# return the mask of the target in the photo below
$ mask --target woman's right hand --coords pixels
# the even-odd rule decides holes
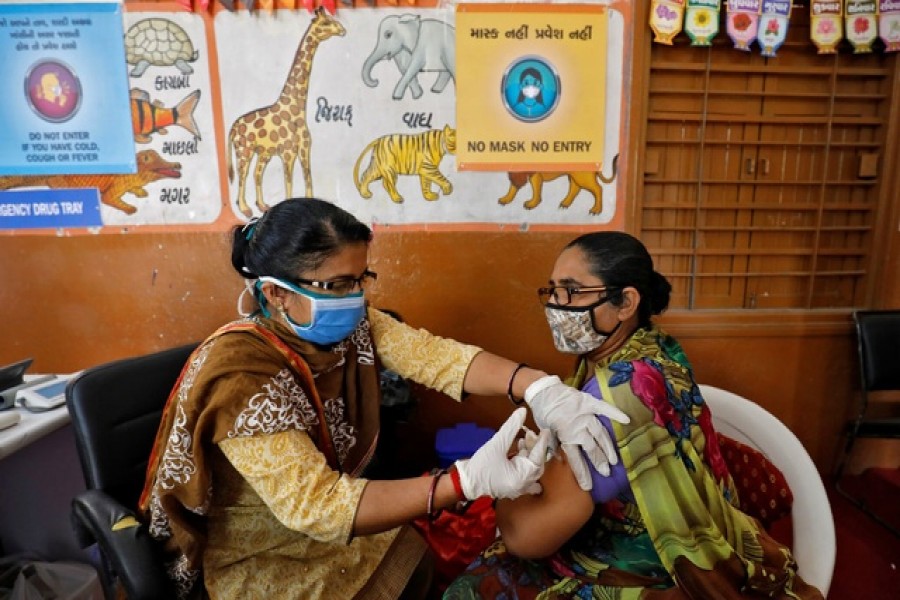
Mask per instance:
[[[485,495],[497,498],[513,499],[524,494],[539,494],[542,488],[538,482],[543,473],[550,431],[542,431],[529,453],[509,455],[513,443],[525,420],[528,411],[523,407],[516,410],[501,427],[497,433],[470,458],[457,461],[456,466],[460,476],[460,482],[466,499],[472,500]]]

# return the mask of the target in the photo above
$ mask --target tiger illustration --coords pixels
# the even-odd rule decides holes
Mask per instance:
[[[370,142],[362,152],[355,164],[353,174],[354,181],[361,196],[367,199],[372,196],[368,185],[380,178],[385,189],[395,203],[402,203],[404,199],[396,189],[397,175],[419,175],[422,194],[426,200],[433,201],[438,199],[438,193],[432,191],[432,183],[436,183],[445,196],[451,194],[453,186],[439,170],[440,163],[446,153],[456,154],[456,130],[447,125],[442,129],[435,129],[415,134],[391,134],[377,138]],[[369,164],[360,181],[359,174],[360,164],[371,148],[372,153]]]

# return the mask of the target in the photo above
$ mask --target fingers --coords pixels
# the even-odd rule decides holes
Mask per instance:
[[[588,459],[599,473],[604,476],[608,476],[610,472],[610,466],[611,462],[600,448],[596,446],[587,449],[583,449]]]
[[[605,456],[601,460],[610,464],[618,464],[618,457],[615,445],[612,440],[608,431],[599,420],[595,418],[591,418],[586,424],[589,433],[596,444]],[[592,463],[597,464],[590,452],[588,453]],[[595,446],[594,451],[599,450]]]
[[[567,457],[569,465],[581,489],[588,491],[592,489],[592,479],[585,460],[581,454],[578,446],[563,443],[562,447]],[[606,473],[608,476],[608,468]]]
[[[515,438],[523,424],[527,415],[527,411],[523,406],[514,411],[493,437],[491,441],[494,445],[499,444],[501,448],[505,451],[511,447]]]
[[[550,430],[542,430],[540,435],[536,436],[536,440],[527,458],[538,465],[544,465],[546,459],[548,446],[550,442],[551,434]]]
[[[605,416],[620,423],[626,424],[630,422],[630,417],[625,413],[619,409],[604,401],[600,400],[588,395],[592,403],[591,406],[591,411],[596,415],[601,416]]]

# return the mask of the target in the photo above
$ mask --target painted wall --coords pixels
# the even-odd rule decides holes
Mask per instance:
[[[108,360],[148,352],[202,338],[220,324],[233,318],[242,283],[229,265],[228,234],[224,231],[150,232],[124,227],[121,234],[65,236],[0,236],[0,364],[29,356],[35,357],[34,372],[71,372]],[[545,282],[557,252],[574,234],[570,231],[541,231],[510,226],[486,230],[444,231],[377,228],[371,263],[380,276],[372,295],[375,304],[397,310],[408,322],[556,373],[565,374],[572,360],[555,352],[534,289]],[[823,473],[830,470],[857,381],[855,349],[849,314],[814,315],[808,319],[792,314],[676,313],[665,315],[661,322],[681,339],[700,380],[750,397],[782,419],[800,438]],[[464,419],[496,426],[512,408],[504,398],[471,398],[462,406],[435,394],[424,394],[413,425],[424,440],[437,428]],[[876,306],[900,306],[900,282],[892,276],[876,292]],[[900,234],[895,226],[890,232],[885,259],[889,272],[897,273],[900,262]],[[865,459],[896,464],[896,447],[874,446]],[[633,226],[633,215],[625,214],[625,230]],[[890,218],[898,220],[896,196]]]
[[[228,262],[228,237],[222,233],[138,234],[64,238],[0,237],[0,302],[4,306],[0,329],[0,364],[33,355],[35,372],[70,372],[112,359],[148,352],[201,338],[234,315],[242,284]],[[563,375],[572,360],[555,352],[534,290],[546,280],[557,251],[571,236],[565,233],[511,232],[377,232],[372,251],[372,266],[380,275],[373,297],[375,305],[396,310],[409,322]],[[822,470],[830,469],[856,380],[854,344],[848,315],[831,315],[801,325],[775,316],[698,315],[671,313],[661,321],[681,339],[700,380],[750,397],[777,415],[797,434]],[[497,425],[512,408],[503,398],[469,398],[463,406],[435,394],[426,394],[414,421],[425,433],[460,420],[473,420],[489,425]],[[891,460],[890,450],[876,455],[877,459]]]

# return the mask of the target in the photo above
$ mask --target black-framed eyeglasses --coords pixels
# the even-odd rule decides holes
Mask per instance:
[[[541,287],[537,291],[541,304],[547,306],[551,301],[560,306],[566,306],[570,304],[574,296],[591,293],[601,293],[607,291],[607,286],[586,286],[582,287],[570,285],[560,286]]]
[[[345,296],[355,291],[356,289],[363,290],[367,282],[373,281],[377,280],[377,273],[367,269],[358,277],[342,277],[329,280],[314,280],[299,278],[294,279],[295,283],[314,287],[328,292],[336,296]]]

